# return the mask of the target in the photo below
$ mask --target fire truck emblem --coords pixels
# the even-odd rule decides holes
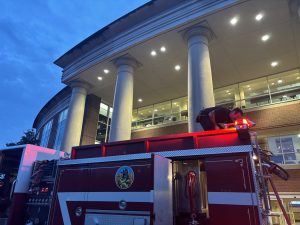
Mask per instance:
[[[115,182],[118,188],[121,189],[126,189],[130,188],[134,181],[134,173],[132,168],[127,166],[121,166],[117,171],[115,175]]]

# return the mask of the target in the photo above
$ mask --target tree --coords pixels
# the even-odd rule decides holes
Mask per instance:
[[[38,140],[36,139],[36,135],[34,130],[32,129],[28,129],[30,130],[27,130],[21,138],[20,141],[19,141],[15,143],[14,142],[8,143],[6,145],[7,147],[12,146],[27,144],[32,144],[36,145],[38,144]]]

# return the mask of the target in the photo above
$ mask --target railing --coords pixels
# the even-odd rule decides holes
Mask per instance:
[[[270,105],[279,104],[286,102],[296,101],[300,100],[300,94],[290,96],[284,96],[280,98],[269,98],[269,95],[260,95],[242,100],[234,101],[220,102],[216,105],[232,109],[236,107],[239,107],[243,109],[252,109]],[[132,122],[132,130],[135,130],[151,128],[174,123],[182,121],[187,121],[188,117],[188,110],[177,112],[164,115],[156,116],[151,117],[138,120]]]

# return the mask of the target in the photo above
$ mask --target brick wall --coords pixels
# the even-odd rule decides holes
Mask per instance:
[[[143,138],[152,137],[162,136],[171,134],[175,134],[184,133],[188,132],[188,124],[186,123],[182,123],[178,124],[169,126],[154,128],[145,130],[137,131],[132,132],[131,139]]]
[[[300,103],[292,104],[286,103],[270,108],[270,107],[263,109],[258,110],[245,113],[247,117],[248,117],[252,120],[257,124],[255,128],[257,130],[269,129],[276,128],[300,125]]]
[[[289,169],[287,170],[290,176],[289,180],[287,181],[285,181],[281,179],[274,175],[273,178],[273,180],[276,186],[278,192],[300,192],[300,169]],[[273,192],[272,188],[271,190],[270,188],[270,192]]]
[[[101,99],[98,97],[94,95],[88,95],[86,101],[85,108],[83,125],[82,128],[81,141],[80,145],[86,145],[95,144],[97,127],[98,122],[100,105]]]

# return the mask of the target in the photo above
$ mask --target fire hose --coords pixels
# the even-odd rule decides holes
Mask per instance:
[[[195,203],[196,205],[196,198],[195,200],[196,194],[195,190],[196,186],[196,172],[192,171],[189,171],[186,176],[186,184],[185,188],[186,190],[186,194],[189,200],[190,210],[190,218],[189,225],[198,225],[199,223],[196,219],[197,215],[196,212],[196,208]]]

